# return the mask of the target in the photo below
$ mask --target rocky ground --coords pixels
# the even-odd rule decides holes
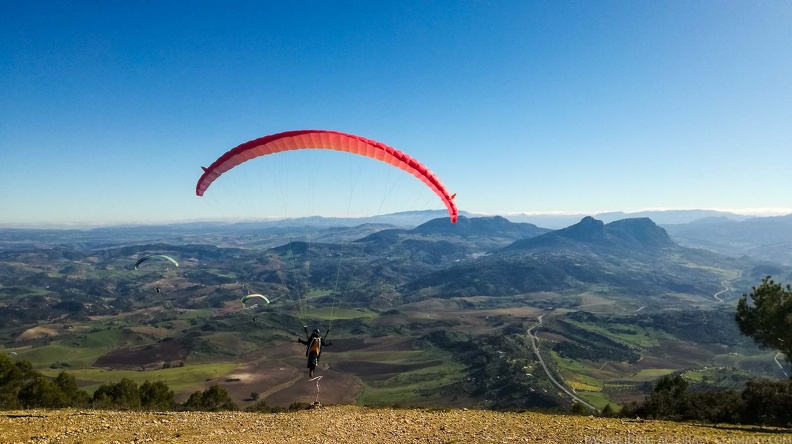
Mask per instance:
[[[33,410],[0,412],[0,443],[123,443],[165,442],[176,443],[293,443],[308,444],[331,443],[510,443],[514,442],[573,443],[792,443],[792,429],[763,428],[729,425],[712,426],[679,423],[526,413],[510,413],[475,410],[443,410],[374,409],[350,406],[339,406],[284,413],[265,414],[233,412],[153,412],[149,413],[87,410]]]

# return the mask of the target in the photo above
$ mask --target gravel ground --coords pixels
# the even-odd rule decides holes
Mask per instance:
[[[304,444],[337,443],[353,444],[366,443],[671,443],[792,443],[792,429],[760,428],[730,425],[710,426],[679,423],[526,413],[510,413],[474,410],[436,410],[378,409],[349,406],[336,406],[288,413],[265,414],[232,412],[154,412],[148,413],[87,410],[42,410],[8,411],[0,413],[0,443],[141,443],[150,442],[189,443],[297,443]]]

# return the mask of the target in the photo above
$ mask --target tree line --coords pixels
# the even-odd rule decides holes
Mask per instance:
[[[776,381],[755,379],[748,382],[741,392],[732,390],[692,392],[687,381],[680,375],[660,378],[650,395],[641,403],[633,403],[623,408],[619,416],[682,421],[702,421],[716,423],[733,423],[792,427],[792,379],[785,381]],[[752,292],[743,294],[737,305],[735,320],[742,334],[751,338],[762,347],[778,350],[785,354],[788,363],[792,363],[792,285],[785,286],[772,280],[771,276],[766,276],[758,286],[752,288]],[[603,411],[603,415],[614,415],[609,406]]]
[[[91,395],[79,389],[75,378],[62,370],[55,378],[49,378],[34,370],[30,361],[12,359],[8,354],[0,354],[0,410],[43,408],[85,408],[125,410],[172,411],[210,411],[239,410],[226,389],[218,385],[213,385],[202,391],[194,391],[184,403],[176,403],[174,391],[163,381],[146,381],[140,385],[128,378],[124,378],[117,382],[103,384]],[[261,400],[245,409],[246,411],[271,412],[304,408],[309,405],[303,403],[295,403],[287,409],[269,406]],[[258,395],[254,393],[250,395],[254,400]]]
[[[632,418],[658,419],[677,421],[696,421],[712,423],[724,423],[792,427],[792,381],[776,381],[755,379],[748,382],[742,391],[733,390],[692,392],[689,388],[689,383],[680,375],[662,377],[656,384],[651,394],[641,403],[633,403],[624,407],[618,416]],[[608,405],[603,411],[603,416],[617,416]]]

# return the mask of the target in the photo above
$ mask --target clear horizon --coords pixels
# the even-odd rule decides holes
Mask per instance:
[[[141,221],[114,221],[104,222],[78,221],[67,223],[34,223],[0,224],[0,229],[85,229],[120,226],[150,226],[189,223],[226,223],[275,221],[285,219],[280,217],[260,218],[250,217],[252,218],[217,218],[195,219]],[[610,211],[582,212],[548,212],[528,213],[524,212],[508,213],[479,213],[469,212],[472,217],[488,217],[492,216],[513,217],[522,216],[542,218],[567,217],[577,217],[594,216],[611,213],[623,213],[627,215],[649,212],[717,211],[723,213],[730,213],[735,215],[762,218],[792,215],[792,209],[756,209],[734,210],[712,209],[699,208],[701,209],[646,209],[631,211],[622,211],[618,210]],[[327,216],[327,218],[365,218],[376,217],[377,215],[347,215],[343,216]],[[445,209],[436,209],[428,210],[413,210],[416,211],[435,211],[444,213]],[[325,217],[318,215],[311,216],[295,216],[295,218],[306,217]]]
[[[785,167],[792,164],[792,2],[701,1],[644,3],[567,1],[440,2],[306,3],[295,2],[121,3],[44,3],[13,0],[0,3],[0,226],[57,226],[162,223],[169,221],[297,217],[314,214],[332,218],[444,207],[435,194],[412,176],[380,162],[316,150],[252,160],[219,178],[203,198],[194,194],[200,171],[229,149],[254,138],[294,129],[331,129],[359,135],[401,149],[429,167],[457,197],[458,210],[478,214],[594,214],[612,211],[637,212],[647,208],[725,208],[760,215],[790,214],[792,178]]]

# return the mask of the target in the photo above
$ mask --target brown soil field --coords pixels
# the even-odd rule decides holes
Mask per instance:
[[[216,333],[207,335],[203,335],[203,338],[213,344],[223,347],[235,350],[239,350],[243,349],[243,341],[241,337],[237,334],[228,332],[220,332]]]
[[[792,430],[725,425],[716,426],[666,422],[555,415],[528,412],[513,413],[472,410],[453,410],[375,409],[347,406],[336,406],[282,413],[267,414],[232,412],[129,412],[82,410],[43,410],[7,411],[0,415],[0,441],[6,443],[141,443],[148,442],[189,443],[385,443],[659,443],[792,443]]]
[[[490,316],[511,316],[515,318],[535,319],[544,311],[531,307],[513,307],[511,308],[505,308],[483,309],[476,310],[473,314],[479,318]],[[471,313],[469,311],[461,310],[457,314],[463,315]]]
[[[54,337],[66,334],[74,333],[87,332],[91,331],[92,327],[80,324],[68,324],[52,323],[30,328],[21,333],[17,338],[17,341],[25,341],[39,339],[45,337]]]
[[[253,403],[249,398],[252,393],[259,393],[259,399],[265,400],[269,406],[287,407],[296,402],[313,403],[317,397],[316,381],[309,381],[306,360],[302,355],[305,346],[294,343],[279,345],[268,350],[254,361],[242,365],[231,372],[220,377],[206,381],[206,385],[217,384],[227,389],[231,397],[239,406],[244,407]],[[320,381],[320,400],[336,404],[353,404],[362,390],[362,384],[352,376],[333,370],[338,363],[331,359],[326,359],[326,354],[331,352],[325,351],[322,355],[322,359],[315,375],[323,377]],[[353,343],[348,345],[362,345]],[[187,395],[183,393],[185,400]]]
[[[249,405],[252,401],[244,401],[254,392],[259,393],[261,399],[265,399],[271,394],[286,388],[298,378],[307,379],[293,366],[277,360],[261,359],[237,368],[230,373],[206,382],[208,385],[217,384],[224,387],[235,402],[242,407]],[[271,403],[278,407],[283,405]],[[264,387],[269,388],[263,392]]]
[[[556,342],[570,342],[570,340],[564,336],[559,334],[538,330],[535,335],[540,339]]]
[[[149,314],[154,313],[161,312],[166,309],[162,306],[153,306],[139,309],[132,311],[125,312],[122,316],[127,317],[135,315],[144,314]],[[98,315],[96,316],[87,316],[92,321],[99,321],[114,318],[117,316],[113,315]]]
[[[399,309],[417,317],[422,317],[426,314],[439,313],[459,309],[459,305],[455,302],[449,299],[437,299],[434,298],[426,300],[404,304]]]
[[[675,359],[671,357],[649,356],[643,356],[642,359],[632,365],[636,372],[641,370],[664,369],[680,369],[690,367],[689,363]]]
[[[135,369],[153,365],[157,366],[163,362],[182,361],[186,360],[188,349],[183,340],[167,340],[167,339],[154,344],[125,348],[113,350],[102,356],[92,365],[95,367],[108,367],[116,369]]]
[[[417,350],[416,346],[414,346],[415,338],[389,337],[381,337],[379,338],[348,338],[333,340],[329,340],[332,344],[331,348],[325,349],[327,353],[354,351],[402,351]]]
[[[51,337],[58,336],[62,333],[57,328],[51,327],[38,326],[26,330],[17,337],[17,341],[22,341],[36,339],[48,336]]]
[[[167,337],[170,333],[169,331],[163,328],[151,326],[137,326],[133,327],[130,327],[129,330],[137,333],[150,336],[154,338],[161,339]]]
[[[316,400],[323,401],[331,400],[335,403],[342,404],[353,404],[362,390],[359,383],[350,378],[350,376],[336,372],[326,368],[320,368],[316,375],[322,376],[317,390],[317,381],[308,381],[307,370],[301,369],[294,379],[292,384],[286,384],[265,397],[263,396],[268,405],[286,407],[295,402],[312,403]]]
[[[366,339],[362,338],[345,338],[343,339],[331,340],[332,348],[328,348],[328,353],[329,351],[336,352],[343,352],[363,349],[367,347]]]
[[[671,356],[677,359],[692,363],[705,363],[710,361],[716,354],[709,349],[706,344],[698,344],[690,342],[676,341],[661,341],[662,345],[659,347],[655,347],[648,350],[648,352],[661,356]]]
[[[306,361],[303,355],[305,346],[294,343],[284,344],[265,351],[267,355],[210,383],[217,383],[226,388],[237,403],[244,406],[251,402],[240,401],[255,392],[271,406],[287,407],[295,402],[314,402],[319,394],[319,400],[336,404],[353,404],[362,391],[361,380],[369,380],[392,376],[407,369],[416,369],[438,364],[442,361],[412,364],[391,364],[352,360],[340,360],[335,356],[335,352],[413,350],[413,339],[409,338],[338,339],[324,351],[316,375],[322,377],[318,394],[316,382],[308,381]]]
[[[634,369],[629,363],[621,362],[604,362],[600,369],[612,373],[612,377],[619,377],[619,375],[622,375],[634,373]]]
[[[351,373],[359,377],[364,378],[372,377],[376,378],[385,375],[391,376],[397,374],[421,369],[434,366],[441,365],[444,361],[436,360],[427,362],[404,364],[397,364],[362,361],[344,361],[333,364],[333,368],[346,373]]]

